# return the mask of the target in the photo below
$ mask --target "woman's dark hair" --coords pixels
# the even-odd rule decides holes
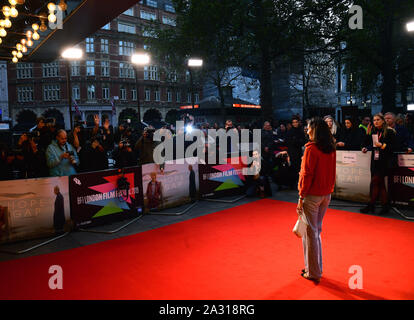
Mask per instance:
[[[335,140],[326,122],[320,118],[316,117],[308,120],[308,126],[314,130],[314,141],[316,145],[322,152],[327,153],[331,153],[335,151],[336,147]]]

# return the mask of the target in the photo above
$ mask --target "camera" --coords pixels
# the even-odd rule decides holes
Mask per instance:
[[[68,156],[74,156],[74,152],[72,151],[68,151],[66,152],[70,155]]]
[[[131,145],[128,139],[124,139],[120,141],[120,145],[121,143],[123,146],[123,148],[127,148],[131,146]]]

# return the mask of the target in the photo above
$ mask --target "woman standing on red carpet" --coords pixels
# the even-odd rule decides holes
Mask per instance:
[[[306,148],[302,160],[298,186],[299,192],[299,199],[297,209],[299,215],[304,215],[308,224],[306,232],[302,239],[303,243],[305,263],[305,269],[303,269],[301,274],[304,278],[318,282],[322,275],[322,254],[321,239],[322,221],[331,199],[331,194],[334,190],[336,174],[336,157],[335,140],[327,124],[321,118],[313,118],[308,123],[308,128],[307,132],[310,142],[306,144]]]

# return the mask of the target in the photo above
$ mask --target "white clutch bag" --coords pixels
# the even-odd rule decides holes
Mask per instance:
[[[300,215],[292,231],[297,237],[302,238],[306,232],[307,225],[306,218],[303,217],[303,215]]]

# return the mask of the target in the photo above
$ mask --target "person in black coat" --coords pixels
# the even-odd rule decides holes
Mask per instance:
[[[375,203],[379,197],[383,208],[379,214],[386,214],[389,210],[388,195],[385,186],[385,177],[389,175],[389,170],[392,166],[394,162],[394,151],[396,143],[396,135],[395,130],[387,126],[383,115],[380,113],[375,115],[373,120],[374,126],[369,125],[364,141],[362,152],[365,153],[369,150],[372,150],[371,163],[371,173],[370,196],[370,200],[366,207],[362,208],[360,211],[364,213],[375,213]]]
[[[56,233],[60,233],[64,231],[65,219],[64,200],[63,196],[60,192],[59,186],[55,186],[54,191],[56,197],[54,205],[53,225]]]
[[[189,164],[188,168],[190,172],[189,179],[189,194],[192,202],[196,200],[196,182],[195,173],[191,164],[190,166]]]
[[[305,144],[306,138],[303,129],[300,125],[300,119],[295,116],[292,119],[292,127],[287,133],[286,138],[286,142],[288,149],[288,153],[290,160],[291,164],[291,168],[295,174],[295,180],[293,185],[296,185],[299,177],[300,165],[301,167],[302,148]]]
[[[361,147],[364,137],[361,130],[355,126],[355,123],[352,119],[347,117],[345,120],[345,126],[339,133],[338,139],[336,145],[338,150],[344,150],[357,151],[361,150]]]

